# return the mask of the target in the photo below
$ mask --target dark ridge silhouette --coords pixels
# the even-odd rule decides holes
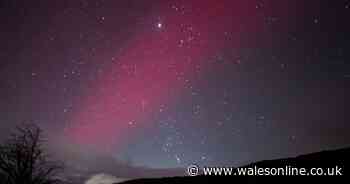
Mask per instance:
[[[335,171],[333,176],[300,176],[300,174],[296,177],[288,175],[288,176],[218,176],[206,176],[202,175],[193,177],[174,177],[164,178],[144,179],[132,180],[121,183],[124,184],[181,184],[196,183],[200,184],[207,183],[233,183],[237,182],[242,183],[260,183],[273,180],[282,181],[286,183],[297,181],[305,181],[305,179],[321,179],[325,181],[343,181],[349,169],[345,167],[349,165],[350,147],[342,149],[330,151],[326,151],[304,155],[298,156],[293,158],[289,158],[273,160],[267,160],[254,163],[241,167],[242,168],[284,168],[288,167],[301,168],[305,168],[309,172],[311,168],[322,168],[323,172],[327,172],[328,168],[341,168],[341,175],[334,175],[337,173]]]

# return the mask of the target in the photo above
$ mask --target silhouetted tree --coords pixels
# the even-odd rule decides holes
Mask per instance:
[[[56,161],[52,161],[44,148],[45,139],[43,139],[42,130],[38,126],[31,124],[24,124],[16,129],[16,130],[4,144],[0,146],[0,184],[54,184],[63,183],[59,176],[63,169],[63,164]]]

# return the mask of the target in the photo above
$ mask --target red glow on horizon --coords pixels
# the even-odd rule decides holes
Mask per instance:
[[[161,105],[170,104],[185,90],[185,79],[191,78],[196,73],[198,68],[206,68],[206,60],[227,45],[239,47],[241,32],[256,29],[257,25],[254,1],[248,2],[242,0],[233,2],[229,0],[213,1],[196,1],[185,1],[179,7],[167,4],[154,14],[162,16],[162,22],[155,22],[142,30],[130,41],[122,54],[116,57],[117,62],[108,66],[107,73],[103,74],[94,87],[85,98],[80,107],[71,119],[72,124],[68,131],[68,135],[73,141],[83,145],[95,145],[103,147],[111,145],[122,145],[128,139],[132,139],[134,131],[131,127],[141,128],[153,125],[145,124],[154,114],[158,113]],[[243,23],[245,27],[241,28]]]

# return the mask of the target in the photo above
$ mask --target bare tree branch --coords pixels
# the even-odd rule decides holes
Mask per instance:
[[[43,139],[42,130],[34,124],[24,124],[16,129],[16,130],[5,143],[6,144],[0,146],[0,184],[56,184],[63,183],[63,181],[59,179],[59,175],[63,170],[63,164],[56,161],[52,161],[47,153],[45,152],[44,147],[45,139]]]

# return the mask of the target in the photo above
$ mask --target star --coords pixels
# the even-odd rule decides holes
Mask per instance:
[[[270,3],[260,0],[248,4],[244,0],[207,1],[139,1],[135,7],[126,1],[96,1],[80,0],[83,2],[69,4],[68,8],[47,2],[38,7],[33,3],[25,3],[17,7],[7,4],[1,14],[8,18],[3,35],[4,40],[0,52],[0,108],[6,121],[4,127],[9,128],[21,119],[30,119],[47,129],[54,142],[62,143],[62,154],[69,153],[73,144],[79,154],[89,154],[90,147],[105,155],[117,156],[130,155],[132,164],[153,168],[177,168],[197,161],[199,165],[224,163],[233,164],[244,163],[248,160],[257,161],[263,157],[284,157],[278,153],[281,148],[285,154],[303,153],[311,148],[327,148],[328,144],[341,146],[345,140],[350,140],[346,130],[350,128],[349,119],[344,108],[350,89],[347,88],[350,81],[348,46],[346,40],[349,27],[345,22],[350,9],[350,0],[332,3],[298,2],[291,1]],[[261,144],[267,144],[269,149],[261,150]],[[0,129],[0,136],[8,131]],[[298,8],[301,12],[289,11]],[[313,101],[322,99],[322,104]]]
[[[134,121],[130,121],[127,123],[131,126],[134,125]]]
[[[175,158],[178,164],[182,163],[181,162],[181,160],[179,156],[177,155],[175,155]]]

